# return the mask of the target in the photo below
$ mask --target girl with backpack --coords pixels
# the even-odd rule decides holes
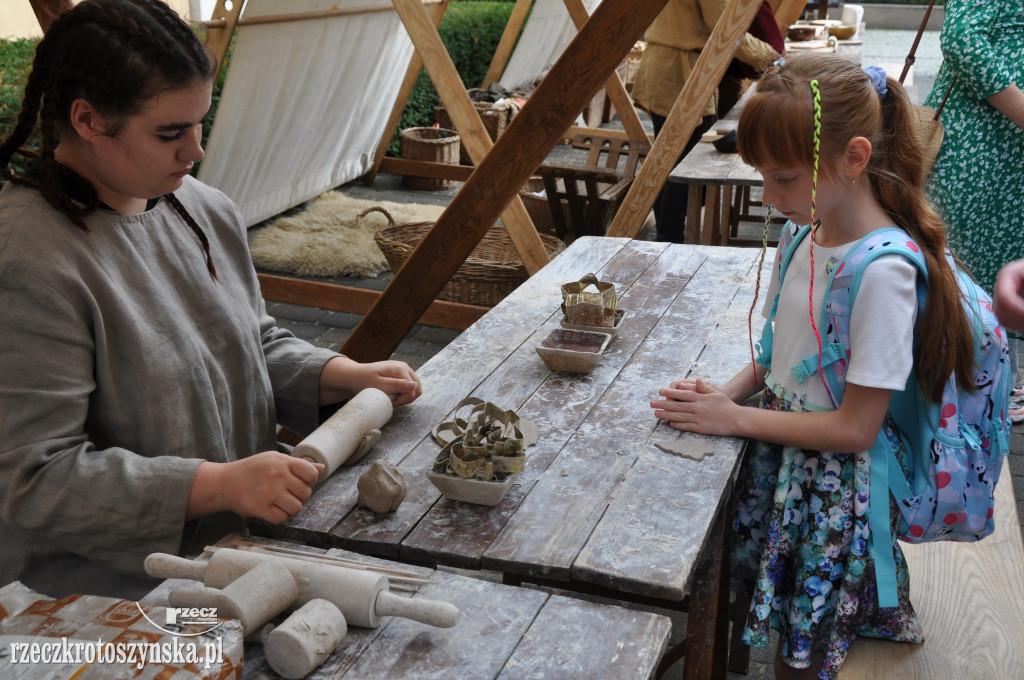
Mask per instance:
[[[871,545],[874,538],[868,518],[872,447],[880,431],[886,434],[906,475],[908,454],[888,410],[892,393],[904,389],[912,372],[930,402],[940,402],[949,375],[973,389],[974,350],[971,325],[960,300],[956,273],[945,257],[945,228],[922,192],[922,156],[913,129],[913,107],[901,85],[875,66],[865,69],[841,57],[806,53],[780,60],[763,74],[738,121],[738,144],[741,157],[763,174],[765,202],[791,220],[782,228],[792,236],[800,225],[815,225],[794,249],[780,289],[777,261],[763,316],[775,319],[770,361],[753,361],[722,387],[691,379],[674,380],[651,404],[656,416],[677,429],[711,435],[743,436],[754,440],[741,475],[734,539],[736,576],[754,590],[743,641],[755,646],[767,646],[771,628],[781,633],[775,661],[777,678],[835,677],[856,634],[920,643],[923,635],[909,598],[908,573],[899,546],[894,546],[897,607],[879,607]],[[876,230],[895,226],[905,231],[928,265],[926,304],[919,310],[917,267],[901,255],[885,254],[867,264],[849,320],[849,350],[838,360],[845,369],[845,392],[837,396],[824,378],[822,355],[828,353],[830,328],[820,316],[829,277],[856,242]],[[892,502],[885,550],[898,524],[900,512]],[[759,408],[743,405],[760,393]]]
[[[52,597],[76,592],[136,599],[158,583],[145,575],[142,564],[149,553],[196,554],[225,533],[244,530],[246,516],[278,524],[301,511],[319,474],[316,465],[288,455],[274,440],[277,423],[307,434],[318,425],[319,407],[339,402],[369,386],[395,395],[394,405],[408,404],[420,395],[420,380],[404,362],[359,363],[295,337],[268,316],[247,248],[245,223],[233,201],[188,174],[203,157],[200,123],[210,108],[215,65],[189,25],[159,0],[84,0],[56,18],[37,47],[17,125],[0,146],[0,173],[7,181],[0,198],[0,586],[15,580]],[[14,172],[10,162],[39,123],[41,147],[25,171]]]

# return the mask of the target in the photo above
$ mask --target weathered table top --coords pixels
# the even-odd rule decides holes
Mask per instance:
[[[264,526],[275,535],[325,547],[342,547],[366,554],[594,586],[679,602],[687,595],[697,558],[733,484],[743,440],[711,436],[714,455],[697,462],[660,451],[654,443],[685,436],[655,420],[648,401],[673,379],[693,374],[723,383],[751,358],[746,323],[754,293],[759,250],[678,245],[602,237],[582,237],[422,367],[423,396],[410,406],[398,409],[375,448],[357,465],[339,470],[319,487],[303,511],[284,526]],[[444,499],[424,474],[440,449],[429,434],[436,424],[450,419],[458,402],[470,394],[515,411],[539,426],[541,441],[529,450],[525,468],[501,503],[493,508]],[[589,272],[615,284],[626,316],[595,370],[588,375],[550,372],[534,349],[560,323],[560,284],[577,280]],[[408,483],[408,494],[398,510],[383,517],[356,506],[358,477],[376,457],[395,463]],[[755,311],[755,330],[759,335],[760,315]]]
[[[327,554],[400,567],[430,580],[413,597],[444,601],[456,605],[461,612],[456,626],[444,630],[399,617],[384,617],[376,629],[349,626],[347,634],[333,654],[308,677],[356,679],[498,678],[505,680],[520,678],[650,678],[670,636],[671,621],[664,616],[466,577],[448,572],[406,566],[331,549]],[[262,680],[280,677],[267,665],[260,644],[247,643],[244,652],[243,680]],[[143,600],[165,606],[169,590],[184,585],[196,585],[193,581],[167,580]],[[281,545],[280,541],[256,538],[258,542]],[[230,545],[236,536],[221,541],[218,545]],[[309,552],[325,552],[311,547]]]

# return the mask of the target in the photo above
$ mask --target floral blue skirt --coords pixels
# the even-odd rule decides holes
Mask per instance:
[[[767,646],[771,629],[779,630],[781,657],[794,668],[808,668],[816,651],[825,654],[820,679],[834,679],[856,635],[919,643],[923,642],[921,627],[909,599],[909,575],[901,549],[895,545],[899,607],[882,609],[878,607],[868,514],[870,459],[867,453],[847,454],[814,451],[754,441],[741,471],[738,506],[734,524],[733,572],[738,593],[753,592],[743,641],[754,646]],[[787,402],[766,389],[760,407],[772,410],[792,410]],[[905,466],[906,453],[888,417],[884,427],[898,448],[897,456]],[[899,513],[890,497],[893,528]],[[883,549],[894,549],[889,538]]]

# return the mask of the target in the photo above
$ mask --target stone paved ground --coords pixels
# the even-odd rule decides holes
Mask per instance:
[[[268,303],[268,310],[279,322],[297,335],[321,346],[338,349],[361,319],[360,315],[315,309],[292,304]],[[897,76],[914,37],[914,31],[883,30],[868,29],[862,63],[884,65]],[[458,335],[457,331],[416,324],[393,355],[417,369]],[[345,188],[346,192],[357,197],[375,197],[387,200],[447,204],[458,189],[439,191],[411,191],[403,188],[399,178],[381,174],[370,188],[354,182]],[[926,32],[919,47],[911,94],[921,102],[929,91],[940,62],[937,32]],[[1012,433],[1009,464],[1000,483],[1012,483],[1020,517],[1024,519],[1024,427],[1015,427]],[[729,680],[770,680],[772,676],[773,647],[763,649],[752,649],[750,674],[729,673]],[[673,622],[673,633],[670,645],[678,643],[684,636],[687,615],[617,601],[622,605],[653,611],[670,616]],[[391,278],[391,273],[385,273],[373,279],[332,279],[340,283],[382,290]],[[485,572],[462,572],[468,575],[500,580],[497,574]],[[672,668],[666,677],[672,679],[681,677],[682,662]],[[591,598],[600,601],[610,602],[602,598]]]

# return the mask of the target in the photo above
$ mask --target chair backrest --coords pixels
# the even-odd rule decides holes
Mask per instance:
[[[651,146],[650,142],[641,140],[633,140],[600,136],[586,133],[576,134],[572,141],[572,147],[588,151],[587,166],[602,167],[618,171],[620,158],[625,154],[626,160],[620,176],[625,179],[634,177],[641,160],[649,153]],[[603,153],[605,162],[600,162]]]

